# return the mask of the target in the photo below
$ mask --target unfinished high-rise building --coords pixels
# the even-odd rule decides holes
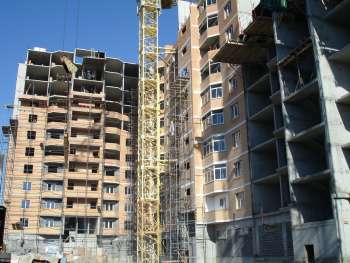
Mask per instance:
[[[350,261],[349,228],[349,150],[350,134],[348,129],[349,113],[348,102],[349,84],[349,20],[345,16],[350,10],[350,2],[346,0],[321,1],[317,0],[273,1],[245,0],[240,1],[224,0],[201,0],[191,5],[180,16],[185,22],[180,25],[176,46],[177,53],[164,65],[166,74],[176,71],[175,78],[165,83],[165,139],[167,143],[169,171],[164,173],[164,177],[175,182],[164,193],[163,209],[164,213],[163,228],[164,257],[168,260],[185,259],[191,262],[344,262]]]
[[[78,253],[82,256],[94,255],[122,260],[131,259],[135,249],[133,232],[134,226],[134,206],[133,187],[135,176],[135,170],[137,122],[137,99],[138,65],[107,57],[105,53],[92,50],[76,49],[72,52],[64,51],[50,52],[40,48],[28,49],[26,62],[19,65],[13,116],[8,127],[3,127],[3,132],[7,135],[9,142],[4,198],[7,209],[5,236],[7,250],[11,252],[53,254],[60,252]]]

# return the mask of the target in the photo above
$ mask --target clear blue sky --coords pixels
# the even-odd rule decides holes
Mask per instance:
[[[137,62],[138,38],[138,18],[136,12],[136,0],[11,0],[1,1],[0,16],[0,34],[1,38],[0,45],[1,56],[0,79],[1,94],[0,99],[0,105],[12,104],[14,95],[18,63],[24,62],[27,48],[44,47],[51,51],[63,49],[63,41],[65,50],[73,50],[78,42],[78,47],[106,51],[109,56],[121,58],[133,62]],[[163,11],[160,20],[160,45],[175,43],[176,38],[177,26],[177,9]],[[8,124],[8,110],[0,109],[0,125]],[[64,25],[66,23],[66,33],[64,38]],[[65,13],[66,2],[68,7]],[[77,31],[77,20],[79,24]]]

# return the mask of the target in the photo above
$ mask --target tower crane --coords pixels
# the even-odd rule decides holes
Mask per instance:
[[[138,5],[139,25],[139,79],[138,102],[138,154],[137,177],[137,188],[136,193],[137,213],[136,217],[137,225],[137,262],[141,263],[156,263],[160,261],[160,246],[161,242],[160,219],[160,102],[160,94],[158,70],[159,49],[158,40],[158,20],[161,9],[166,9],[170,8],[176,4],[176,0],[137,0]]]

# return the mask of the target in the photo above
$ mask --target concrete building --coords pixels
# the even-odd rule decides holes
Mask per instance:
[[[349,113],[347,104],[349,76],[349,21],[345,16],[350,10],[350,1],[329,1],[308,0],[304,1],[262,1],[252,12],[252,21],[243,29],[239,38],[233,38],[222,43],[220,51],[213,60],[242,65],[247,110],[247,114],[254,225],[254,256],[269,261],[312,262],[350,262],[349,228],[348,224],[349,212],[349,159],[347,147],[350,140],[348,127]]]
[[[94,255],[122,260],[126,260],[133,255],[134,203],[133,196],[133,183],[135,171],[137,120],[137,101],[138,65],[124,62],[118,59],[107,57],[105,53],[91,50],[77,49],[73,52],[63,51],[50,52],[43,49],[36,48],[28,50],[25,63],[19,65],[14,112],[10,126],[2,128],[9,138],[4,200],[7,210],[5,240],[8,251],[19,253],[32,253],[54,254],[58,252],[78,253],[83,256]],[[72,71],[72,61],[77,68],[77,72]]]
[[[178,240],[164,236],[166,244],[170,243],[175,246],[181,256],[192,262],[349,262],[349,201],[348,187],[349,161],[348,146],[350,137],[348,129],[348,66],[349,24],[345,16],[349,9],[349,1],[254,1],[204,0],[190,6],[187,20],[180,27],[176,44],[177,53],[172,60],[177,68],[177,79],[188,78],[179,89],[176,81],[165,85],[165,103],[171,112],[176,97],[181,106],[175,115],[180,118],[177,139],[178,159],[176,175],[178,185],[169,201],[182,204],[175,214],[181,219],[163,223],[171,226],[178,225]],[[165,116],[165,125],[171,131],[175,121],[168,122]],[[177,257],[166,250],[164,254],[170,260]],[[175,88],[182,94],[183,100],[173,92]],[[169,138],[174,141],[174,135],[166,133]]]

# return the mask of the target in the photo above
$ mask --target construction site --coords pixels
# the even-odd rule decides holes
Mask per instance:
[[[79,48],[54,51],[36,47],[27,50],[25,59],[19,64],[13,105],[6,105],[12,112],[8,125],[3,125],[1,138],[2,200],[0,211],[0,235],[3,228],[2,251],[0,261],[17,263],[44,262],[143,263],[294,263],[350,263],[350,18],[350,0],[138,0],[139,38],[138,64],[107,56],[109,51]],[[164,9],[178,8],[178,28],[176,42],[159,47],[159,17]]]

